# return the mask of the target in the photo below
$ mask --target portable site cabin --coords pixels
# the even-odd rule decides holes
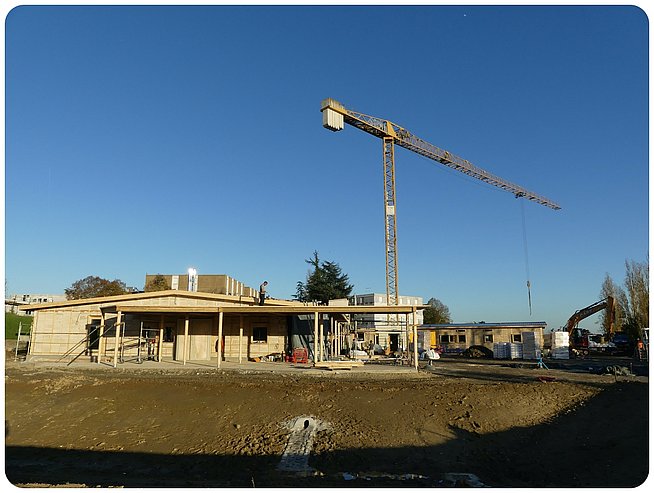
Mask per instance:
[[[265,306],[259,306],[255,297],[173,290],[167,290],[33,305],[34,318],[29,347],[29,358],[73,360],[79,358],[114,363],[138,359],[170,360],[183,362],[231,359],[239,361],[274,354],[288,353],[298,341],[307,348],[311,359],[315,361],[324,359],[328,351],[326,345],[331,343],[331,352],[338,354],[339,346],[346,338],[344,313],[377,311],[389,313],[413,313],[417,307],[342,307],[316,306],[285,300],[267,300]],[[294,338],[292,317],[312,315],[314,333]]]
[[[543,347],[543,332],[547,324],[543,322],[512,322],[490,323],[476,323],[438,324],[422,325],[418,328],[419,336],[419,348],[426,349],[440,347],[446,352],[461,352],[472,346],[484,346],[492,351],[494,343],[502,342],[515,343],[523,343],[522,333],[527,332],[535,332],[536,343],[539,347]]]

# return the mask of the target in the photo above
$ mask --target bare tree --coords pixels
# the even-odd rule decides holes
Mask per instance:
[[[600,295],[603,300],[611,296],[614,300],[613,332],[620,332],[626,321],[628,306],[627,297],[623,288],[615,283],[607,272],[601,290]],[[609,315],[606,310],[601,312],[599,321],[604,333],[608,336],[611,332]]]
[[[649,327],[649,271],[648,260],[642,263],[631,260],[632,261],[625,261],[626,274],[625,275],[625,284],[628,301],[628,306],[626,326],[627,331],[634,337],[640,337],[640,329]]]

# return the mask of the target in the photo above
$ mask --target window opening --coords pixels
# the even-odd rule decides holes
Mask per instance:
[[[252,341],[256,343],[263,343],[267,342],[267,328],[265,327],[253,327]]]

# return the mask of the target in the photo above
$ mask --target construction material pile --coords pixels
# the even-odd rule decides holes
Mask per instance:
[[[556,359],[569,359],[569,336],[568,332],[562,331],[552,332],[551,353],[551,358]]]
[[[541,352],[541,348],[539,342],[536,338],[536,332],[522,332],[523,348],[523,359],[534,360],[539,359]]]
[[[493,359],[523,359],[523,348],[521,343],[498,342],[493,344]]]

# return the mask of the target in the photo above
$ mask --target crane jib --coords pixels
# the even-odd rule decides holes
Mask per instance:
[[[339,130],[343,128],[343,122],[360,129],[379,138],[392,137],[395,144],[472,177],[496,187],[512,193],[517,197],[526,199],[555,210],[562,209],[559,205],[548,199],[507,181],[473,165],[468,161],[439,148],[413,135],[405,129],[387,120],[346,109],[342,104],[332,99],[327,99],[322,102],[321,109],[323,113],[323,125],[331,130]]]

